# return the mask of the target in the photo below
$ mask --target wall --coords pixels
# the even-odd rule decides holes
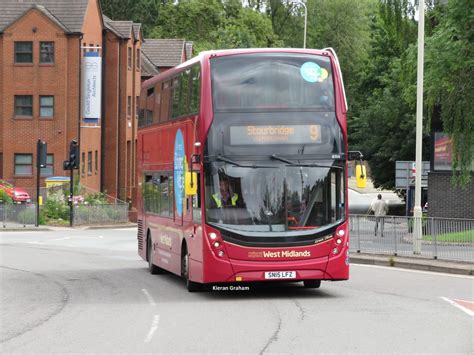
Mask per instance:
[[[453,187],[451,180],[453,175],[449,172],[430,172],[428,175],[428,215],[431,217],[458,218],[463,218],[474,219],[474,174],[471,175],[471,180],[468,186],[464,189],[457,187]]]

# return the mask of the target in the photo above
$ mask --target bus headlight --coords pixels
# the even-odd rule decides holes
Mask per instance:
[[[213,246],[216,248],[218,248],[220,245],[221,244],[217,241],[213,243]]]
[[[338,238],[336,241],[336,244],[340,245],[341,243],[342,245],[342,239]]]
[[[209,233],[209,237],[212,241],[213,240],[217,239],[217,234],[213,232]]]
[[[345,234],[345,230],[343,229],[339,229],[337,233],[338,236],[343,237]]]

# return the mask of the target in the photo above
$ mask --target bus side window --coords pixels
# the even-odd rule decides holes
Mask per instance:
[[[153,122],[156,123],[160,122],[161,108],[161,97],[162,93],[161,92],[162,85],[163,84],[159,83],[155,86],[154,105],[153,112],[154,110],[153,118]]]
[[[191,71],[192,70],[188,69],[181,73],[181,90],[180,111],[180,116],[189,114],[189,108],[190,86],[190,75]]]
[[[200,179],[200,175],[198,172],[197,177],[197,194],[192,197],[192,218],[194,222],[196,222],[201,223],[202,219],[201,202],[201,188]]]
[[[160,122],[164,122],[168,121],[169,117],[170,99],[171,86],[170,81],[169,81],[162,83],[161,105],[161,109]]]
[[[180,76],[178,76],[173,79],[172,84],[172,103],[171,118],[175,118],[181,115],[181,83]]]
[[[150,212],[150,207],[151,193],[152,193],[151,189],[152,175],[150,174],[145,174],[144,179],[143,190],[142,190],[144,205],[145,212]]]
[[[159,212],[160,215],[169,216],[170,209],[169,208],[170,197],[168,176],[162,175],[160,177],[159,193],[161,196],[161,202]]]
[[[200,65],[196,65],[192,67],[191,74],[191,93],[189,109],[190,113],[193,114],[198,113],[199,109],[200,97]]]

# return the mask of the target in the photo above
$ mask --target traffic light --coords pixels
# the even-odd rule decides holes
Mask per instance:
[[[70,144],[69,151],[69,159],[64,161],[63,162],[63,169],[66,170],[75,169],[79,169],[80,161],[80,151],[79,146],[76,140],[72,140]]]
[[[80,152],[78,143],[74,140],[72,140],[70,144],[69,159],[69,169],[79,169],[80,161]]]
[[[37,144],[37,148],[38,160],[37,159],[38,164],[38,168],[45,168],[47,165],[47,143],[39,139]]]

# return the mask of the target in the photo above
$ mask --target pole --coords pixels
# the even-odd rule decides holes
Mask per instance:
[[[69,200],[70,206],[70,227],[74,226],[73,225],[73,219],[74,215],[73,210],[73,198],[74,194],[73,178],[73,171],[74,171],[73,167],[70,167],[70,202]]]
[[[302,3],[304,7],[305,11],[304,18],[304,43],[303,48],[306,48],[306,44],[307,30],[307,8],[306,4]]]
[[[302,5],[304,9],[304,35],[303,44],[303,48],[306,48],[307,27],[307,8],[306,4],[302,1],[296,0],[292,1],[290,2],[292,2],[299,5]]]
[[[40,174],[41,170],[40,161],[40,151],[42,142],[39,138],[37,142],[36,166],[37,170],[36,179],[36,217],[35,226],[38,227],[39,225],[39,208],[40,180]]]
[[[421,220],[422,215],[421,198],[421,187],[422,165],[422,142],[423,120],[423,75],[424,53],[424,0],[419,0],[418,15],[418,47],[417,70],[417,98],[416,121],[416,161],[415,190],[414,223],[413,248],[414,254],[421,254],[422,225]]]

